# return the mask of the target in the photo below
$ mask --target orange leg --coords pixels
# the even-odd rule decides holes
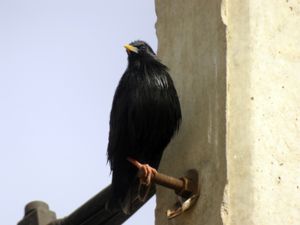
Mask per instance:
[[[150,185],[152,177],[153,177],[157,174],[157,170],[153,168],[147,164],[142,164],[140,163],[136,160],[132,158],[128,157],[127,160],[139,169],[140,173],[139,178],[141,183],[146,185],[146,186]]]

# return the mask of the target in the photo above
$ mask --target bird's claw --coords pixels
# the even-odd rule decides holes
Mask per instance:
[[[155,169],[151,167],[147,164],[142,164],[141,170],[143,171],[143,175],[141,176],[140,177],[140,181],[141,183],[146,185],[146,186],[150,185],[152,177],[154,177],[157,173],[156,169]]]
[[[157,170],[153,168],[147,164],[142,164],[140,163],[136,160],[129,157],[126,159],[139,169],[139,173],[138,175],[141,183],[147,186],[149,186],[151,183],[151,179],[157,174]]]

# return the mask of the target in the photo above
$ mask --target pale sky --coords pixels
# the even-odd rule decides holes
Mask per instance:
[[[110,183],[110,172],[106,161],[109,115],[113,95],[118,82],[127,65],[127,57],[123,45],[137,39],[145,40],[156,50],[157,42],[154,28],[156,20],[154,0],[103,1],[95,0],[80,1],[76,0],[0,0],[0,158],[0,212],[1,224],[14,225],[24,216],[24,207],[29,201],[42,200],[48,203],[51,209],[56,212],[58,219],[68,215]],[[137,224],[154,225],[154,216],[155,199],[153,199],[125,224],[130,225]]]

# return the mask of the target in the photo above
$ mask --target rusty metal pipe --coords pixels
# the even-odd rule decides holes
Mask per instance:
[[[197,193],[197,186],[198,188],[196,181],[189,178],[188,177],[176,178],[157,172],[152,178],[152,182],[158,185],[160,185],[170,189],[174,190],[176,194],[185,198],[188,198],[193,194]],[[143,176],[143,171],[140,170],[138,176]]]
[[[153,182],[159,185],[161,185],[168,188],[172,189],[176,191],[179,191],[183,189],[184,187],[184,181],[180,179],[175,178],[161,173],[157,173],[152,179]]]

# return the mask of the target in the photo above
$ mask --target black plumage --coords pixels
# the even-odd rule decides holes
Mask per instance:
[[[125,46],[128,54],[128,66],[119,83],[114,96],[110,118],[110,123],[109,142],[107,152],[108,160],[110,164],[112,172],[112,194],[108,208],[121,207],[125,213],[130,213],[130,203],[137,197],[136,186],[138,185],[137,168],[127,161],[128,156],[142,163],[148,164],[157,170],[161,159],[163,151],[170,141],[174,134],[178,130],[181,120],[181,112],[179,100],[172,80],[168,72],[168,68],[161,63],[150,46],[146,43],[142,41],[135,41]]]

